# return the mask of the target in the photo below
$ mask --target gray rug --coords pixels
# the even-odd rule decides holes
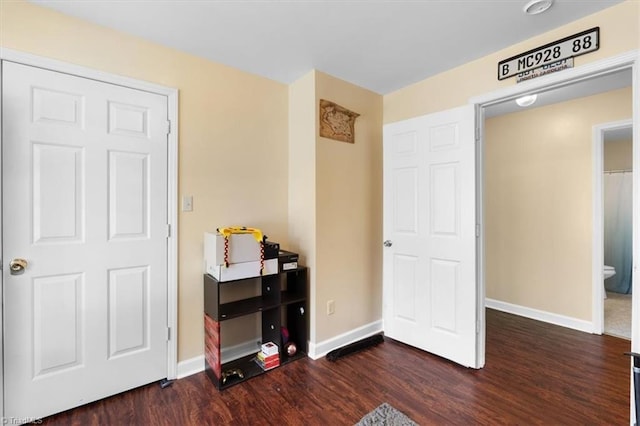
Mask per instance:
[[[418,425],[404,414],[385,402],[363,417],[355,426],[377,426],[381,425],[388,426],[416,426]]]

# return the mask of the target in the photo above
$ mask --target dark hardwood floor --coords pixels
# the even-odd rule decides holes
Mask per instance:
[[[204,372],[177,381],[164,390],[156,383],[44,419],[45,424],[101,425],[105,424],[168,425],[351,425],[383,402],[391,404],[420,424],[460,424],[629,425],[629,359],[622,354],[630,349],[630,342],[610,336],[591,335],[487,309],[486,366],[480,370],[467,369],[432,355],[388,339],[380,345],[340,359],[333,363],[323,359],[316,361],[301,359],[219,393]]]

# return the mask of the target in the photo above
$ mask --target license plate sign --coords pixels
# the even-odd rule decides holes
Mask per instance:
[[[545,65],[555,63],[561,60],[578,56],[595,51],[599,49],[599,26],[529,51],[512,57],[499,62],[498,67],[498,80],[502,80]]]

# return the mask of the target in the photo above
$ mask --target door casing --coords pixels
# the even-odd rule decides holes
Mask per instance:
[[[478,111],[476,127],[479,134],[477,145],[477,197],[478,225],[480,232],[477,254],[478,294],[482,295],[480,303],[480,311],[484,312],[484,296],[486,292],[485,277],[485,250],[484,238],[485,232],[482,214],[484,210],[483,175],[484,133],[483,129],[484,123],[482,108],[488,106],[517,98],[524,95],[561,87],[574,83],[626,69],[632,69],[632,90],[633,162],[633,240],[632,244],[633,258],[632,334],[631,351],[640,352],[640,297],[635,290],[640,253],[640,112],[640,51],[635,50],[574,68],[551,74],[468,99],[470,104],[475,105]],[[635,411],[633,389],[633,376],[630,362],[631,387],[630,392],[630,419],[635,419]],[[481,341],[483,346],[486,326],[483,319],[480,326]],[[592,317],[598,313],[592,312]],[[484,346],[481,351],[484,355]]]
[[[592,147],[593,157],[592,170],[593,174],[592,179],[593,186],[592,191],[593,224],[592,251],[592,333],[600,334],[604,333],[604,290],[602,265],[604,265],[604,199],[603,182],[604,160],[604,135],[606,131],[633,127],[633,120],[622,120],[614,122],[603,123],[593,127],[592,140]]]
[[[177,250],[178,234],[178,95],[177,89],[142,81],[68,63],[5,48],[0,48],[0,63],[8,61],[41,68],[122,86],[166,96],[168,103],[168,119],[171,124],[168,140],[167,166],[168,170],[167,207],[168,230],[169,236],[167,240],[167,318],[170,336],[167,345],[167,379],[171,380],[177,378],[177,310],[178,254]],[[3,339],[0,339],[0,413],[4,413],[4,380]],[[0,328],[4,331],[2,303],[0,304]],[[4,300],[2,277],[0,273],[0,300]],[[0,195],[0,223],[2,220],[2,199]],[[2,125],[0,119],[0,147],[2,143]],[[2,226],[0,226],[0,243],[2,240]],[[0,244],[0,260],[2,257],[2,244]],[[0,78],[3,70],[0,66]]]

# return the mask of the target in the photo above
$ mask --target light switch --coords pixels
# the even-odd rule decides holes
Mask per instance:
[[[182,211],[184,212],[188,212],[193,211],[193,197],[189,195],[186,195],[182,197]]]

